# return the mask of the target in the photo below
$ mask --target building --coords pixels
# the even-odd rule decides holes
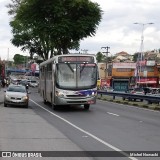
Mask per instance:
[[[144,87],[157,87],[159,86],[159,82],[158,67],[155,61],[156,60],[143,60],[145,61],[141,61],[137,62],[137,75],[135,79],[135,84],[136,82],[137,86]]]
[[[102,86],[104,85],[111,86],[113,87],[115,91],[125,91],[129,89],[129,88],[140,87],[159,87],[160,81],[160,63],[158,66],[154,60],[146,60],[144,61],[140,61],[136,63],[132,62],[115,62],[107,64],[107,71],[106,70],[106,64],[104,63],[102,63],[98,64],[99,68],[99,76],[101,80],[101,84]]]
[[[134,74],[136,67],[136,63],[128,63],[124,62],[126,63],[122,63],[118,62],[120,63],[113,63],[112,72],[112,87],[113,87],[115,91],[127,91],[129,87],[130,89],[132,86],[131,87],[133,76],[134,78]]]

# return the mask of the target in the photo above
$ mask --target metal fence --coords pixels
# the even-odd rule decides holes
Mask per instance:
[[[116,91],[112,92],[108,92],[100,90],[98,90],[97,93],[98,96],[99,94],[102,98],[102,95],[106,95],[113,96],[113,99],[115,99],[115,97],[122,97],[123,100],[127,99],[130,100],[138,100],[136,99],[143,101],[144,101],[144,100],[148,102],[148,104],[155,103],[159,103],[160,101],[160,95],[142,95],[134,94],[119,92],[114,92]]]

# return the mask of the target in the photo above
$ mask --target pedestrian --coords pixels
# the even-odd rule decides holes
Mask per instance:
[[[2,79],[2,86],[4,89],[5,85],[5,79]]]

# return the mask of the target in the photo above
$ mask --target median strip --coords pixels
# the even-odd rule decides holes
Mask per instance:
[[[160,105],[158,104],[152,103],[154,104],[147,104],[142,101],[143,102],[139,101],[134,101],[124,100],[118,97],[117,99],[113,99],[112,96],[102,95],[103,96],[98,95],[97,98],[97,99],[105,101],[117,103],[121,104],[134,106],[142,108],[146,108],[152,110],[160,111]]]

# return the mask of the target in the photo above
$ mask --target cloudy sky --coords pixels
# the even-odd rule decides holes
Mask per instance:
[[[100,48],[108,46],[110,47],[109,51],[109,55],[113,55],[116,53],[123,51],[127,52],[130,54],[140,51],[142,30],[144,24],[144,28],[143,32],[144,36],[144,51],[146,51],[160,48],[160,5],[160,0],[101,0],[92,0],[93,2],[97,2],[100,6],[103,11],[103,15],[102,20],[100,24],[97,29],[96,35],[94,37],[90,37],[81,41],[80,51],[87,50],[88,53],[93,53],[95,54],[100,51],[104,52],[105,50]],[[0,0],[0,55],[1,59],[12,59],[15,54],[20,54],[27,55],[30,53],[23,52],[18,48],[14,47],[9,40],[12,38],[11,29],[9,25],[10,18],[7,13],[7,8],[5,7],[11,0]],[[146,23],[155,23],[150,25]],[[138,24],[133,24],[137,22]]]

